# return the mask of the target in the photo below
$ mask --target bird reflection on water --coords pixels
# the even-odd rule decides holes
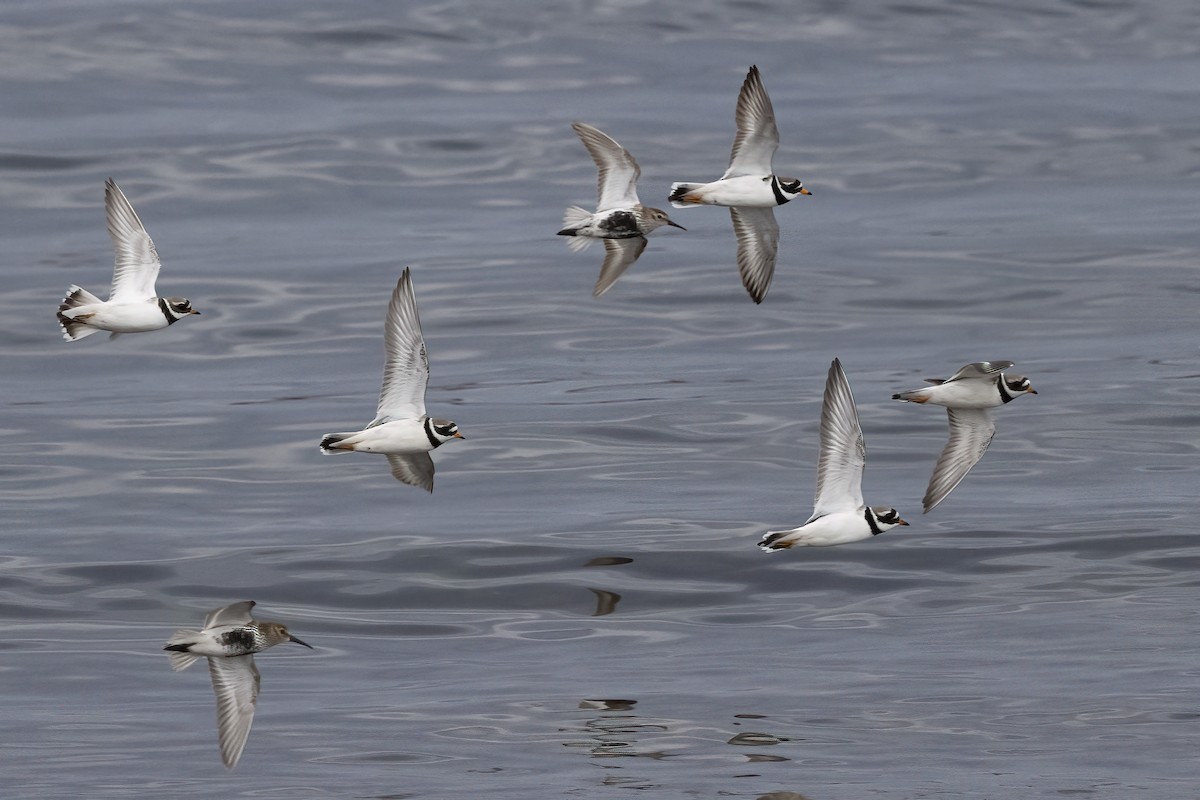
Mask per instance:
[[[640,751],[636,749],[639,735],[647,733],[666,733],[670,728],[662,721],[651,722],[644,720],[632,711],[638,700],[624,699],[587,699],[579,701],[579,709],[607,712],[583,722],[581,732],[589,736],[589,741],[567,742],[568,747],[588,747],[593,757],[636,757],[656,759],[665,758],[667,753],[652,751]]]

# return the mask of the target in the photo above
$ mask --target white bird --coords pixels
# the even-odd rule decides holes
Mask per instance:
[[[153,243],[132,206],[114,181],[110,177],[105,183],[105,205],[108,231],[115,251],[114,275],[108,301],[104,301],[77,285],[70,286],[56,314],[65,340],[74,341],[101,331],[110,331],[113,337],[122,333],[145,332],[167,327],[185,316],[199,314],[184,297],[156,297],[155,284],[161,265]]]
[[[771,282],[777,257],[779,230],[772,209],[798,196],[811,194],[799,179],[774,175],[772,160],[780,142],[771,101],[763,85],[757,66],[752,66],[741,88],[735,114],[737,131],[728,168],[719,180],[707,184],[679,182],[672,184],[669,199],[673,206],[680,208],[704,204],[730,207],[732,221],[738,245],[737,262],[744,286],[756,303],[762,303]]]
[[[429,417],[425,412],[425,396],[429,373],[429,365],[409,269],[405,269],[392,294],[386,321],[384,337],[386,356],[383,380],[375,419],[362,431],[325,434],[320,443],[321,452],[334,453],[353,451],[386,454],[394,478],[410,485],[421,486],[432,493],[435,467],[428,453],[448,440],[464,438],[453,421]]]
[[[861,488],[866,452],[862,431],[851,390],[839,360],[834,358],[828,373],[821,416],[819,465],[813,515],[804,524],[794,529],[769,532],[758,544],[765,552],[799,546],[831,546],[866,539],[900,525],[908,525],[892,507],[865,507]]]
[[[924,513],[931,511],[958,485],[986,451],[995,433],[995,424],[988,409],[1006,404],[1022,394],[1037,394],[1027,377],[1019,375],[1006,375],[1003,371],[1015,365],[1010,361],[968,363],[949,379],[926,379],[932,386],[894,394],[893,399],[922,404],[929,403],[946,407],[949,421],[950,437],[937,462],[923,500]]]
[[[201,631],[182,629],[175,631],[165,647],[173,670],[178,671],[185,669],[201,657],[207,657],[211,679],[217,700],[218,733],[222,758],[226,767],[232,769],[240,759],[251,727],[260,685],[260,677],[252,655],[277,644],[292,642],[311,648],[308,644],[291,635],[284,625],[276,622],[256,621],[249,616],[255,601],[243,601],[208,612]]]
[[[605,241],[606,257],[593,292],[594,298],[603,295],[629,266],[636,261],[646,246],[646,235],[665,225],[685,229],[670,219],[663,210],[642,205],[638,197],[636,185],[640,174],[640,168],[632,154],[613,139],[595,127],[581,122],[573,122],[572,127],[590,154],[598,169],[598,205],[595,213],[573,205],[566,210],[559,235],[571,237],[567,243],[572,250],[578,251],[587,248],[595,238]]]

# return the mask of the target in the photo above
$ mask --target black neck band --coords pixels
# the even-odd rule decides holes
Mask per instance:
[[[158,305],[163,314],[166,319],[168,325],[172,324],[179,319],[172,314],[171,310],[165,298],[160,297],[158,300]]]
[[[997,387],[1003,403],[1006,404],[1014,399],[1014,396],[1009,394],[1006,389],[1003,373],[997,380]]]
[[[869,507],[865,509],[865,518],[872,532],[872,535],[880,535],[883,531],[877,524],[870,508]]]
[[[431,445],[431,448],[437,448],[442,443],[435,435],[432,428],[431,419],[426,417],[423,424],[424,430]]]
[[[788,202],[790,198],[786,197],[781,190],[777,176],[772,175],[770,181],[772,190],[779,206]]]

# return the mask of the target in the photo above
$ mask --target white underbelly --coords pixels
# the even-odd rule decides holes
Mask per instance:
[[[864,515],[856,512],[838,512],[826,515],[797,529],[785,538],[793,541],[795,546],[832,546],[870,538],[872,532],[865,520]]]
[[[392,421],[364,430],[345,440],[346,444],[353,444],[354,451],[386,454],[405,454],[431,451],[433,447],[420,419],[393,420]]]
[[[740,176],[714,182],[698,190],[693,190],[692,194],[699,196],[703,203],[724,206],[753,207],[773,207],[780,204],[773,191],[770,179],[764,181],[762,177],[748,176]]]
[[[74,317],[79,318],[89,326],[118,333],[127,333],[151,331],[167,327],[168,321],[156,302],[147,302],[116,305],[104,304],[92,306],[80,310]]]
[[[959,408],[970,408],[977,409],[994,407],[1002,403],[998,390],[994,384],[977,381],[955,382],[934,387],[935,391],[931,393],[931,403]]]

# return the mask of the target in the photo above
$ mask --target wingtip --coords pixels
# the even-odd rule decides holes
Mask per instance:
[[[229,756],[222,752],[222,760],[224,765],[227,770],[232,771],[240,760],[241,754],[240,752]]]
[[[760,305],[764,301],[769,287],[762,287],[748,284],[743,282],[744,287],[752,300],[756,305]]]

